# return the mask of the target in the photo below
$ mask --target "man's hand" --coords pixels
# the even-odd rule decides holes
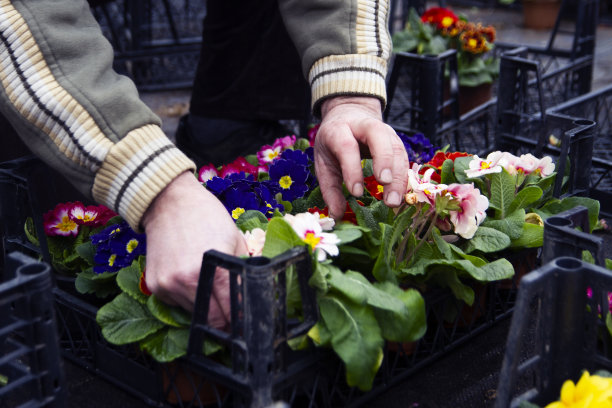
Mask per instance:
[[[193,310],[203,253],[212,248],[227,254],[239,256],[248,254],[245,241],[224,206],[207,190],[197,180],[192,173],[186,172],[171,182],[154,201],[143,217],[143,223],[147,236],[147,258],[146,281],[147,287],[157,296],[169,304],[177,304],[188,310]],[[225,328],[229,322],[229,272],[218,269],[215,278],[209,312],[209,323],[216,328]]]
[[[360,197],[363,193],[363,176],[360,150],[373,159],[373,168],[375,177],[384,187],[384,202],[391,207],[399,206],[406,190],[409,164],[406,150],[398,135],[391,127],[383,123],[380,103],[379,99],[368,97],[336,97],[324,101],[322,105],[322,122],[315,140],[315,169],[323,197],[329,208],[330,215],[337,219],[344,214],[346,203],[342,190],[342,180],[352,195]]]

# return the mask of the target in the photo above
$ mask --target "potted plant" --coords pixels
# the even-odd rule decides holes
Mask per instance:
[[[541,30],[553,28],[561,7],[561,0],[522,0],[523,22],[525,28],[536,29]],[[500,0],[500,3],[507,5],[514,3],[515,0]]]
[[[430,54],[437,55],[449,49],[455,49],[457,53],[457,67],[459,82],[459,102],[461,113],[468,111],[491,98],[491,90],[492,84],[499,74],[499,59],[489,52],[493,49],[496,32],[494,27],[471,22],[464,17],[459,17],[449,9],[440,7],[435,7],[427,10],[420,18],[414,9],[410,10],[409,18],[404,30],[398,32],[393,35],[393,52],[410,52],[420,54]]]

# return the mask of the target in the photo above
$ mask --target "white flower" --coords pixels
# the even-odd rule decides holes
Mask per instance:
[[[266,233],[263,229],[259,228],[255,228],[251,231],[247,231],[243,233],[247,246],[248,251],[250,256],[261,256],[265,242]]]
[[[550,176],[555,170],[555,165],[552,161],[552,158],[548,156],[544,156],[539,162],[537,166],[536,171],[540,170],[540,174],[543,178],[544,177]]]
[[[324,231],[328,231],[332,230],[335,224],[335,220],[332,218],[321,213],[315,212],[313,214],[318,217],[318,221]]]
[[[295,215],[287,214],[284,217],[285,221],[290,224],[299,237],[308,244],[316,255],[319,262],[326,260],[326,255],[335,256],[339,254],[339,250],[337,246],[341,240],[333,233],[324,233],[319,221],[320,216],[306,212]]]
[[[464,170],[468,178],[475,178],[485,174],[498,173],[502,171],[502,165],[499,161],[504,159],[505,152],[496,151],[489,154],[486,159],[481,159],[475,154],[469,164],[469,169]],[[506,161],[507,164],[507,158]]]
[[[447,186],[444,184],[436,184],[431,182],[431,176],[435,170],[430,167],[422,176],[419,173],[421,165],[414,163],[411,169],[408,170],[408,192],[413,192],[416,196],[418,202],[433,203],[436,196],[446,191]]]
[[[536,170],[540,160],[528,152],[527,154],[520,155],[519,160],[517,167],[520,169],[522,169],[524,174],[529,174]]]

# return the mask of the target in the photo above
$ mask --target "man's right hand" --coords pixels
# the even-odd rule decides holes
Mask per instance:
[[[199,277],[203,253],[211,249],[235,256],[249,255],[245,241],[226,209],[218,199],[202,186],[190,172],[185,172],[171,182],[154,201],[145,214],[142,221],[147,237],[147,250],[146,285],[157,297],[170,304],[177,304],[190,311],[193,310]],[[230,320],[229,284],[229,272],[217,269],[209,308],[209,324],[218,328],[226,328]]]

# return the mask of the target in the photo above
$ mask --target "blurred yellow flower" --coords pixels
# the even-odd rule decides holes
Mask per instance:
[[[562,387],[560,395],[560,400],[549,404],[544,408],[565,408],[569,407],[578,408],[612,408],[612,378],[595,375],[591,375],[586,370],[575,385],[571,380],[566,380]]]

